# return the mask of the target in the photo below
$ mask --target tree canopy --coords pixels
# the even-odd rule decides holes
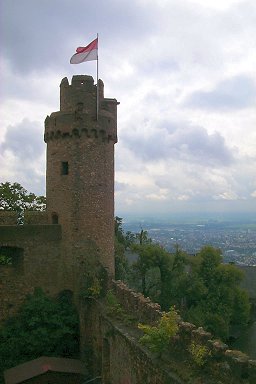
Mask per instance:
[[[126,281],[132,288],[140,291],[145,295],[158,302],[165,311],[174,305],[180,312],[185,321],[189,321],[210,331],[216,336],[226,340],[234,330],[240,329],[246,326],[249,320],[250,308],[248,294],[239,286],[243,278],[243,274],[235,265],[223,264],[221,250],[210,246],[204,246],[196,256],[189,256],[176,245],[174,253],[169,253],[158,244],[153,243],[148,237],[147,232],[142,230],[139,234],[128,234],[129,243],[122,228],[122,219],[118,218],[119,241],[116,250],[119,254],[117,260],[118,271],[120,272],[120,266],[124,267],[118,277]],[[138,258],[129,265],[124,252],[128,246]]]
[[[248,323],[249,317],[250,307],[248,295],[239,285],[243,278],[243,273],[235,265],[225,264],[222,263],[221,251],[209,246],[202,248],[197,257],[197,265],[192,273],[194,282],[200,283],[200,288],[197,293],[198,296],[196,301],[192,299],[189,304],[187,314],[186,312],[187,319],[193,322],[197,325],[202,325],[208,330],[212,332],[216,335],[224,339],[228,338],[234,327],[244,327]]]
[[[12,184],[9,182],[5,182],[0,184],[0,209],[8,211],[17,211],[19,215],[19,222],[22,222],[22,218],[25,210],[37,211],[41,211],[45,210],[46,206],[46,198],[43,196],[37,196],[33,193],[29,192],[23,187],[18,183],[16,182]]]
[[[57,299],[49,298],[41,289],[37,288],[33,294],[28,296],[17,315],[8,319],[0,329],[0,371],[2,372],[6,369],[41,356],[51,356],[77,358],[79,351],[79,327],[78,316],[69,291],[62,292]]]

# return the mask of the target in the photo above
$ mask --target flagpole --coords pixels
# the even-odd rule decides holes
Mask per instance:
[[[99,93],[98,78],[98,49],[97,50],[97,86],[96,101],[96,120],[98,121],[99,104]],[[98,34],[97,32],[97,44],[98,43]],[[97,49],[98,47],[98,45],[98,44],[97,45]]]

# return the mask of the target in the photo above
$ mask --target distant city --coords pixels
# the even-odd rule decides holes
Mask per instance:
[[[147,231],[150,238],[172,253],[176,244],[177,244],[185,251],[190,254],[195,254],[205,245],[210,245],[222,250],[224,263],[228,263],[232,262],[241,265],[245,265],[256,266],[256,218],[250,215],[238,215],[227,218],[223,218],[199,217],[195,215],[187,217],[178,216],[176,224],[174,218],[145,219],[135,218],[124,219],[123,226],[125,231],[138,232],[142,229]]]

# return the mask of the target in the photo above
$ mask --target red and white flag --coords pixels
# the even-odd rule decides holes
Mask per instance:
[[[97,38],[90,43],[90,44],[85,47],[79,47],[76,49],[76,53],[71,57],[70,62],[72,64],[77,64],[88,61],[97,60],[98,58],[98,36]]]

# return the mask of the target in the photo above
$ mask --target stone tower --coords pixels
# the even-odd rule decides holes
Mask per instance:
[[[60,224],[62,229],[62,245],[61,258],[56,276],[60,288],[78,290],[78,277],[81,269],[86,268],[90,258],[97,258],[102,266],[107,270],[109,276],[113,276],[114,272],[114,145],[117,141],[117,108],[118,102],[114,99],[104,98],[104,83],[99,79],[98,86],[98,120],[96,110],[97,86],[91,76],[81,75],[73,77],[70,85],[66,77],[60,83],[60,110],[46,117],[45,124],[45,141],[47,145],[47,159],[46,182],[47,212],[49,224]]]

